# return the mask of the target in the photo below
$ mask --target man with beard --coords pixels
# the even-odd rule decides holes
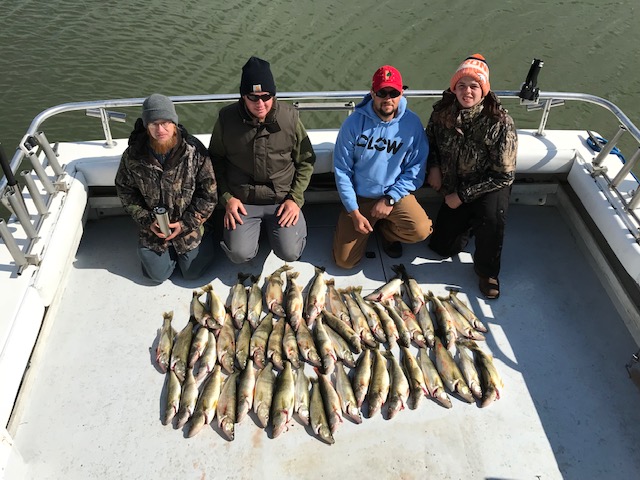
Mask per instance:
[[[383,249],[389,257],[396,258],[402,256],[402,243],[416,243],[426,239],[431,232],[431,221],[412,193],[424,183],[428,146],[421,122],[418,116],[407,108],[407,100],[403,96],[404,86],[400,72],[392,66],[386,65],[379,68],[374,74],[370,91],[341,126],[336,142],[334,153],[334,166],[337,188],[344,208],[339,216],[334,236],[333,249],[334,260],[339,267],[352,268],[360,261],[365,251],[369,236],[376,227],[380,236]]]
[[[312,176],[315,157],[311,143],[295,108],[276,99],[276,85],[268,62],[252,56],[242,68],[239,101],[221,109],[212,133],[209,150],[216,175],[221,203],[225,206],[222,248],[233,263],[244,263],[255,257],[258,251],[261,227],[263,223],[274,254],[284,261],[295,261],[300,257],[306,244],[307,230],[303,213],[304,193]]]
[[[143,275],[156,283],[161,283],[171,275],[177,263],[185,279],[194,279],[200,276],[213,260],[213,242],[203,241],[204,223],[212,213],[217,202],[216,181],[206,147],[178,123],[178,118],[174,105],[168,97],[158,94],[153,94],[143,101],[142,118],[137,119],[134,129],[129,138],[129,146],[123,153],[115,181],[117,193],[125,209],[139,225],[138,255],[141,260]],[[165,207],[168,215],[169,234],[165,235],[161,230],[153,210],[159,206]]]

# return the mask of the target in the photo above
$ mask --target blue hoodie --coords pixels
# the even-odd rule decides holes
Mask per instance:
[[[368,94],[341,126],[334,150],[334,167],[336,184],[342,202],[347,212],[351,212],[359,208],[356,197],[379,198],[389,194],[396,202],[423,185],[426,171],[426,161],[428,154],[428,142],[421,122],[418,116],[407,108],[407,100],[403,96],[400,100],[397,115],[389,122],[382,121],[374,111],[372,96]]]

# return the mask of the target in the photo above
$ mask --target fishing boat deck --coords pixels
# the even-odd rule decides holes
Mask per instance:
[[[199,282],[187,282],[178,274],[159,286],[151,286],[142,276],[135,251],[136,227],[128,217],[118,216],[87,222],[58,313],[47,318],[9,428],[27,469],[22,478],[38,479],[141,478],[335,478],[349,473],[375,478],[637,478],[640,473],[640,410],[637,406],[640,393],[629,379],[624,366],[637,346],[600,281],[599,274],[559,206],[511,205],[503,255],[502,294],[498,300],[485,301],[479,294],[469,251],[443,261],[423,244],[405,245],[402,259],[387,258],[373,236],[368,249],[376,254],[351,271],[340,270],[332,263],[330,245],[339,205],[306,205],[305,210],[310,232],[303,257],[292,265],[300,272],[299,283],[307,286],[313,275],[313,265],[323,265],[338,287],[360,285],[369,292],[393,276],[391,265],[402,262],[425,290],[446,296],[448,286],[456,286],[490,331],[484,348],[492,353],[505,385],[503,398],[482,409],[452,396],[453,408],[447,409],[426,398],[415,411],[406,409],[390,420],[379,414],[358,425],[346,420],[336,433],[334,446],[325,445],[294,417],[289,431],[274,439],[257,425],[252,414],[236,427],[235,441],[224,440],[215,425],[188,439],[184,432],[162,424],[165,377],[156,368],[153,354],[163,311],[174,310],[174,327],[180,329],[187,321],[192,290],[209,282],[224,299],[240,271],[267,276],[283,263],[263,246],[257,258],[247,265],[232,265],[219,249],[218,260]],[[425,206],[432,216],[437,206],[429,202]]]

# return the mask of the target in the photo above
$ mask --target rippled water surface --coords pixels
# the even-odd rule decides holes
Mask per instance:
[[[399,68],[407,85],[415,89],[444,89],[457,64],[470,53],[482,52],[490,63],[493,90],[518,90],[534,56],[545,61],[538,85],[545,91],[582,91],[607,98],[618,104],[636,124],[640,123],[640,27],[637,21],[638,0],[610,1],[525,1],[507,0],[429,2],[412,0],[347,2],[343,1],[274,0],[253,2],[176,0],[124,1],[0,0],[3,23],[0,33],[2,51],[0,140],[11,154],[34,116],[46,108],[63,102],[145,96],[155,91],[170,95],[237,92],[242,64],[253,54],[270,60],[279,91],[367,89],[374,69],[387,62]],[[604,135],[612,136],[617,125],[597,118],[603,114],[596,107],[570,106],[552,111],[550,126],[599,129]],[[68,119],[47,121],[45,130],[51,141],[82,137],[101,138],[98,119],[85,120],[80,114],[71,114]],[[215,113],[212,105],[179,109],[180,120],[193,132],[210,131]],[[536,127],[540,114],[527,114],[514,104],[510,108],[520,127]],[[132,121],[114,126],[114,136],[128,136]],[[412,105],[426,123],[431,105]]]

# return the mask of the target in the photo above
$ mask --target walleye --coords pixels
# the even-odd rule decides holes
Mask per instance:
[[[386,366],[386,361],[379,349],[374,349],[373,354],[374,358],[373,363],[372,374],[367,397],[369,407],[368,412],[369,419],[378,412],[386,401],[388,397],[390,386],[390,376]]]
[[[322,361],[323,373],[329,375],[335,370],[336,354],[332,342],[322,321],[322,315],[319,315],[316,319],[314,330],[314,336],[316,348]]]
[[[401,347],[402,357],[402,363],[408,377],[410,385],[409,407],[413,410],[417,408],[423,396],[429,396],[429,391],[425,382],[424,375],[415,357],[409,348],[405,347]]]
[[[389,348],[393,348],[399,340],[400,336],[397,328],[394,321],[388,313],[385,307],[381,304],[377,302],[373,302],[373,306],[380,320],[381,325],[386,337]]]
[[[253,366],[253,361],[249,359],[245,368],[240,374],[237,389],[237,400],[236,423],[240,423],[251,409],[253,405],[256,380],[255,370]]]
[[[405,374],[402,369],[398,360],[389,350],[385,355],[389,361],[391,366],[390,371],[390,386],[387,404],[387,414],[389,419],[392,419],[399,411],[404,409],[410,394],[410,386]]]
[[[258,283],[260,279],[260,276],[253,276],[252,274],[251,279],[252,284],[249,290],[247,304],[247,317],[253,329],[255,330],[260,322],[260,318],[262,313],[262,291]]]
[[[282,370],[284,368],[283,361],[283,341],[285,320],[284,317],[280,317],[274,322],[272,330],[268,340],[266,356],[274,365],[278,370]]]
[[[400,314],[409,332],[414,343],[419,346],[426,346],[426,340],[418,322],[414,314],[398,293],[394,297],[396,308]]]
[[[179,409],[181,390],[181,384],[176,374],[173,370],[169,370],[166,376],[167,394],[167,398],[164,418],[163,419],[163,424],[166,425],[172,421]]]
[[[176,374],[181,383],[184,383],[193,332],[193,323],[190,319],[182,330],[176,335],[171,355],[171,361],[170,368],[175,371]]]
[[[372,375],[372,357],[371,350],[365,349],[360,356],[357,363],[353,377],[353,390],[355,395],[358,409],[359,407],[360,409],[368,392]]]
[[[329,303],[329,310],[337,317],[348,325],[351,325],[349,311],[343,300],[341,295],[335,287],[335,279],[328,279],[326,281]]]
[[[430,290],[426,297],[431,303],[433,307],[432,310],[434,312],[438,325],[438,333],[445,344],[447,349],[451,348],[454,344],[457,338],[457,331],[454,325],[453,320],[449,312],[438,298]]]
[[[229,313],[227,313],[228,319],[224,322],[217,339],[217,353],[218,361],[226,372],[230,373],[234,371],[235,355],[235,331]]]
[[[217,329],[223,326],[224,322],[227,320],[226,315],[227,314],[224,302],[219,297],[214,290],[212,284],[208,284],[201,288],[207,293],[207,300],[206,305],[208,306],[211,317],[207,321],[207,325],[211,328]]]
[[[337,358],[341,360],[344,364],[351,368],[355,368],[355,360],[351,351],[349,344],[338,334],[330,327],[328,325],[324,325],[325,329],[330,337]]]
[[[266,284],[265,291],[265,301],[269,310],[279,317],[285,317],[285,311],[283,306],[284,300],[282,273],[293,269],[290,265],[285,264],[273,272],[264,283]]]
[[[220,393],[220,389],[222,380],[221,369],[220,365],[216,365],[203,387],[202,392],[199,397],[193,414],[191,418],[190,427],[187,433],[187,437],[192,437],[198,433],[206,425],[210,424],[215,415],[216,408]]]
[[[194,411],[198,397],[198,387],[191,368],[186,371],[186,377],[182,387],[180,398],[180,407],[177,416],[177,421],[176,428],[182,428],[191,417]]]
[[[334,444],[335,442],[330,430],[325,411],[324,406],[317,379],[311,379],[311,390],[309,411],[310,413],[310,423],[313,431],[320,439],[329,444]]]
[[[286,359],[289,360],[294,368],[300,368],[301,364],[299,356],[300,355],[295,332],[288,322],[285,322],[284,330],[284,334],[282,342],[283,346],[283,349]]]
[[[462,340],[460,343],[464,346],[471,349],[474,353],[475,363],[477,366],[480,376],[482,392],[482,401],[480,407],[483,408],[489,405],[495,400],[499,400],[501,396],[504,384],[502,379],[494,365],[492,356],[486,353],[472,340]]]
[[[244,283],[251,275],[239,272],[237,276],[238,279],[236,284],[232,287],[231,296],[231,315],[233,319],[235,327],[239,330],[241,328],[247,315],[247,303],[248,299],[247,290]]]
[[[307,325],[311,328],[316,318],[322,311],[325,307],[327,290],[327,286],[324,277],[325,268],[321,267],[315,266],[315,270],[316,274],[312,282],[308,292],[305,310],[305,314],[307,321]]]
[[[300,355],[308,362],[312,365],[318,367],[322,367],[322,361],[315,346],[313,337],[305,322],[300,322],[296,335],[296,337]]]
[[[426,348],[421,347],[419,350],[419,362],[430,396],[444,407],[448,408],[452,408],[452,403],[446,392],[441,378],[435,366],[429,357]]]
[[[216,413],[218,425],[222,433],[228,440],[233,441],[235,434],[235,430],[234,426],[236,421],[237,391],[237,378],[240,373],[236,371],[228,376],[222,387],[216,407]]]
[[[353,329],[360,337],[363,343],[372,348],[377,348],[377,343],[368,325],[365,315],[354,298],[351,294],[351,288],[340,290],[342,294],[350,314]]]
[[[276,377],[271,363],[269,361],[265,366],[257,375],[256,380],[253,406],[253,410],[257,417],[259,425],[265,429],[269,421],[271,406],[275,384]]]
[[[387,338],[381,323],[380,317],[374,308],[366,301],[364,299],[361,294],[361,287],[352,287],[351,292],[353,296],[365,317],[369,328],[375,339],[382,343],[387,342]]]
[[[476,399],[482,399],[482,390],[478,372],[471,357],[470,358],[471,353],[468,348],[461,343],[461,340],[458,340],[457,344],[458,356],[458,364],[465,380],[471,392]]]
[[[474,329],[485,333],[488,331],[486,327],[478,318],[475,314],[462,300],[457,297],[457,292],[451,289],[450,293],[449,300],[460,313],[467,319]]]
[[[360,353],[362,350],[362,344],[360,336],[349,326],[347,325],[330,312],[325,309],[322,313],[326,324],[330,327],[348,343],[352,350],[356,353]]]
[[[295,383],[291,364],[287,360],[283,369],[279,374],[277,378],[275,390],[271,406],[271,419],[273,427],[272,434],[273,438],[275,438],[288,429],[287,424],[290,421],[293,414],[295,403]]]
[[[341,403],[340,399],[328,375],[322,374],[316,370],[318,377],[320,390],[331,433],[334,434],[343,422]]]
[[[409,276],[404,264],[400,264],[392,266],[392,270],[402,278],[404,286],[411,301],[412,312],[415,314],[425,305],[424,295],[418,283],[415,278]]]
[[[198,372],[196,378],[197,383],[199,384],[213,371],[217,361],[217,343],[216,338],[212,331],[206,329],[208,332],[208,337],[206,349],[204,351],[199,360]],[[200,328],[206,328],[205,326]]]
[[[206,326],[211,317],[211,315],[206,306],[200,301],[199,297],[205,293],[204,291],[200,290],[193,290],[192,295],[192,300],[190,306],[190,316],[194,318],[200,325]]]
[[[339,397],[342,411],[344,415],[348,416],[353,421],[358,424],[362,423],[362,418],[360,410],[357,405],[357,401],[352,386],[341,362],[337,362],[335,369],[335,373],[336,391]]]
[[[296,413],[303,424],[309,425],[310,417],[309,409],[310,405],[310,382],[303,369],[298,369],[296,374],[295,387],[295,392],[294,413]]]
[[[394,294],[398,292],[402,284],[402,280],[398,274],[397,276],[392,278],[391,280],[380,287],[368,295],[364,296],[364,299],[368,301],[383,302],[393,297]]]
[[[435,338],[435,347],[436,367],[444,383],[450,392],[458,394],[466,402],[471,403],[474,401],[473,397],[461,373],[450,352],[444,346],[438,337]]]
[[[171,358],[171,351],[176,333],[171,324],[173,317],[173,311],[163,312],[163,325],[161,329],[157,347],[156,350],[156,361],[160,370],[164,373],[166,373],[169,367]]]
[[[252,333],[251,331],[251,327],[248,321],[244,321],[237,335],[236,341],[235,360],[241,371],[245,368],[250,355],[250,345]]]
[[[198,330],[194,336],[193,336],[189,354],[188,365],[192,369],[196,362],[202,356],[207,346],[209,339],[209,329],[206,327],[200,326]]]
[[[289,270],[286,272],[287,284],[285,296],[285,308],[287,317],[290,324],[294,331],[298,331],[298,326],[303,319],[304,301],[302,290],[298,284],[294,280],[299,277],[299,272]]]
[[[398,332],[399,336],[398,341],[402,346],[409,347],[411,342],[411,333],[408,328],[400,314],[392,302],[394,300],[387,300],[384,304],[386,311],[392,320]]]
[[[258,368],[264,367],[265,363],[268,339],[273,329],[273,314],[269,312],[255,330],[251,336],[249,354],[253,359]]]
[[[426,303],[425,302],[416,314],[416,319],[423,333],[425,340],[427,346],[433,347],[435,343],[435,331],[433,323]]]
[[[470,323],[448,300],[449,299],[440,297],[439,299],[450,314],[456,329],[459,334],[458,339],[460,336],[476,340],[484,341],[485,339],[484,335],[474,329]]]

